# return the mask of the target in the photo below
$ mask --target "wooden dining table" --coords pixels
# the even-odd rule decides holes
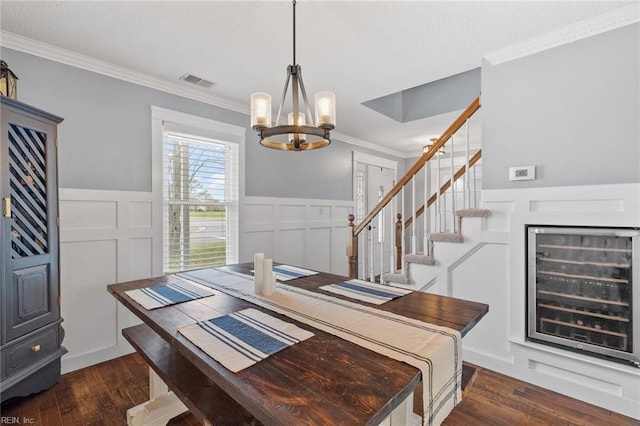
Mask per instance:
[[[161,424],[189,409],[204,424],[361,425],[396,424],[410,424],[413,410],[413,394],[421,380],[421,372],[416,368],[330,334],[214,289],[214,296],[199,299],[151,310],[147,310],[128,296],[125,291],[162,284],[183,282],[184,278],[170,274],[160,277],[109,285],[108,290],[116,299],[142,320],[142,324],[124,329],[123,334],[150,366],[150,400],[129,410],[127,418],[130,425]],[[193,344],[177,331],[179,327],[238,311],[247,308],[254,308],[313,332],[315,336],[276,353],[246,369],[233,373]],[[488,311],[488,305],[471,301],[416,291],[374,307],[424,322],[455,329],[464,337]],[[324,292],[320,287],[349,279],[342,276],[326,273],[289,280],[286,284],[314,292]],[[254,264],[246,263],[222,268],[249,274]],[[334,297],[354,301],[344,296],[330,294]]]

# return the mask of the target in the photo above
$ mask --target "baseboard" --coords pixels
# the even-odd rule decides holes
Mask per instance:
[[[123,340],[119,345],[81,354],[63,356],[62,361],[62,374],[67,373],[94,365],[122,356],[135,352],[133,348],[130,344]]]

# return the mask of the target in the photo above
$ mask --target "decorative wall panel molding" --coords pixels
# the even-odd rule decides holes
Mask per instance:
[[[255,252],[264,252],[266,257],[271,257],[277,262],[288,263],[321,271],[345,275],[347,274],[347,261],[345,253],[347,228],[347,215],[353,211],[353,201],[342,201],[261,197],[245,197],[244,216],[241,238],[240,261],[251,261]]]
[[[62,360],[63,373],[81,368],[131,352],[131,347],[121,338],[121,329],[137,323],[137,319],[120,307],[107,292],[106,285],[113,283],[151,277],[153,260],[152,194],[144,192],[60,189],[61,243],[61,286],[62,314],[65,319],[65,344],[69,352]]]

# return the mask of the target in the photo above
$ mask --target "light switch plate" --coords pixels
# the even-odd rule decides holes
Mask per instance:
[[[509,181],[531,180],[535,180],[535,166],[531,165],[532,166],[518,166],[509,168]]]

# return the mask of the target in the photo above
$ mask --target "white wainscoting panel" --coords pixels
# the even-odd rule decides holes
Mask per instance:
[[[152,224],[152,202],[141,202],[133,201],[129,203],[130,207],[130,226],[136,228],[151,228]]]
[[[254,253],[264,253],[265,258],[274,258],[274,230],[251,230],[253,231],[248,231],[241,235],[240,258],[240,262],[248,262],[253,261],[253,257]]]
[[[117,325],[112,317],[115,312],[115,299],[107,293],[105,283],[113,283],[116,279],[117,251],[117,240],[66,242],[61,245],[61,299],[62,315],[65,320],[63,326],[66,332],[63,345],[70,351],[68,357],[78,354],[83,354],[117,345]]]
[[[538,200],[530,201],[530,212],[581,212],[585,211],[592,212],[615,212],[619,213],[624,211],[624,201],[620,199],[606,199],[602,200]]]
[[[279,231],[276,245],[274,253],[274,261],[295,265],[302,265],[306,266],[305,255],[306,241],[306,232],[305,228],[294,228],[290,229],[286,228],[286,224],[280,224],[283,225]]]
[[[117,226],[117,203],[113,201],[101,201],[97,200],[85,201],[67,200],[63,203],[60,203],[60,210],[61,218],[64,217],[67,222],[67,229],[89,230],[102,229],[115,229]]]
[[[326,248],[332,246],[332,228],[328,227],[319,227],[315,228],[310,228],[307,232],[307,236],[311,242],[307,246],[307,267],[314,270],[325,271],[331,271],[331,262],[333,261],[333,257],[327,256],[323,252]],[[346,254],[343,259],[335,259],[339,263],[341,260],[346,262]]]
[[[132,238],[129,242],[129,280],[135,280],[152,277],[152,238]]]
[[[121,337],[121,329],[139,322],[127,309],[119,305],[107,291],[107,284],[151,277],[153,260],[152,198],[150,192],[83,190],[62,188],[60,192],[61,311],[66,333],[63,344],[69,351],[62,359],[62,371],[68,372],[131,352],[133,348]]]
[[[328,200],[261,197],[245,197],[244,214],[244,222],[241,228],[240,255],[241,262],[252,261],[254,253],[261,252],[278,262],[287,263],[320,271],[346,275],[348,271],[346,252],[347,217],[353,210],[353,202]]]

